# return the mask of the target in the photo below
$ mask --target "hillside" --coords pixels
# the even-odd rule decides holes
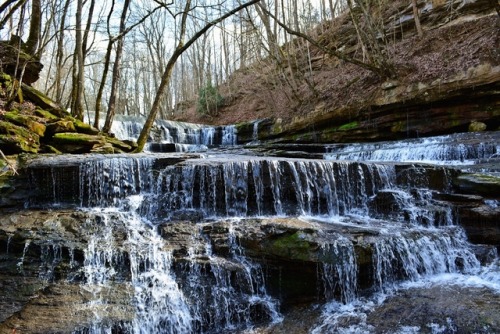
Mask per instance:
[[[401,137],[440,134],[467,130],[471,122],[478,121],[486,124],[488,130],[498,129],[500,117],[498,89],[500,78],[500,58],[499,17],[495,9],[495,1],[479,0],[475,1],[420,1],[420,17],[424,33],[422,39],[417,36],[410,1],[396,1],[383,13],[386,44],[384,50],[388,63],[394,67],[396,73],[392,78],[382,77],[351,63],[340,61],[298,38],[293,41],[296,50],[282,71],[269,59],[237,72],[219,90],[225,101],[215,117],[196,113],[196,101],[186,102],[179,107],[177,120],[201,123],[228,124],[269,118],[267,129],[263,121],[263,138],[289,137],[282,140],[323,141],[361,141],[369,139],[393,139]],[[331,22],[327,22],[309,34],[324,47],[340,51],[351,57],[362,60],[362,52],[351,17],[348,12]],[[243,124],[240,132],[245,136],[246,128]],[[307,128],[316,127],[312,134]]]

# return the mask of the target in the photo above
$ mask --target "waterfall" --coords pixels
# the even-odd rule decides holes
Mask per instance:
[[[389,301],[416,289],[415,296],[430,294],[457,282],[475,282],[492,293],[499,291],[497,255],[492,249],[471,244],[459,224],[460,209],[477,204],[496,211],[498,199],[458,193],[452,182],[459,171],[439,164],[393,162],[386,159],[428,161],[435,159],[464,163],[495,160],[499,150],[496,142],[483,141],[484,137],[472,135],[463,149],[460,135],[390,144],[330,145],[330,160],[245,156],[209,151],[203,155],[177,153],[75,157],[47,157],[31,163],[28,176],[36,191],[26,205],[30,208],[47,208],[55,211],[73,209],[86,218],[81,225],[66,227],[64,234],[43,243],[33,231],[17,248],[16,270],[20,273],[37,272],[37,277],[45,282],[57,281],[58,268],[70,258],[68,280],[80,285],[86,317],[73,333],[217,333],[222,332],[249,333],[260,326],[278,325],[286,316],[287,309],[294,300],[319,305],[322,314],[309,333],[368,333],[380,330],[370,317],[383,311]],[[193,145],[233,145],[237,143],[236,128],[174,127],[164,121],[163,133],[186,152]],[[385,332],[414,332],[423,328],[403,322]],[[434,319],[427,328],[451,330],[455,322],[438,322]],[[36,248],[41,250],[35,271],[32,264]],[[311,295],[296,297],[294,288]],[[9,234],[6,244],[9,251],[13,237]],[[65,243],[71,232],[78,236]],[[75,260],[74,247],[80,248]]]
[[[358,272],[354,247],[351,241],[343,237],[341,237],[332,243],[322,245],[322,251],[324,258],[321,267],[321,277],[324,287],[324,292],[326,300],[331,300],[335,298],[335,292],[340,290],[340,300],[346,304],[355,300],[357,295],[357,270]]]
[[[237,143],[237,133],[236,126],[234,125],[230,125],[228,126],[224,126],[222,129],[222,145],[227,145],[225,146],[232,145],[236,145]]]
[[[381,290],[390,288],[390,284],[404,279],[414,281],[433,274],[462,272],[467,273],[472,273],[480,268],[480,264],[475,255],[470,249],[470,245],[465,240],[462,229],[457,228],[442,229],[438,235],[428,230],[422,229],[415,229],[402,234],[389,235],[378,240],[374,246],[374,278],[377,285]]]
[[[242,247],[238,244],[236,235],[233,229],[233,225],[239,222],[229,222],[227,244],[229,252],[229,258],[222,258],[213,253],[209,240],[201,232],[188,251],[189,261],[180,266],[181,275],[185,278],[187,294],[192,302],[191,307],[191,312],[194,316],[196,331],[204,332],[208,330],[229,331],[250,327],[253,323],[265,320],[267,322],[276,322],[280,320],[280,315],[278,311],[278,301],[271,298],[266,291],[264,273],[260,265],[247,258]]]
[[[237,161],[220,160],[206,164],[200,161],[191,161],[182,165],[168,167],[159,172],[154,192],[157,199],[148,201],[151,206],[143,209],[149,214],[168,217],[180,211],[191,210],[199,210],[206,217],[235,217],[278,215],[276,216],[293,215],[329,216],[348,214],[368,214],[370,210],[367,205],[371,197],[379,191],[395,182],[395,171],[393,166],[381,164],[367,164],[359,163],[288,160],[249,159]]]
[[[325,154],[325,159],[332,160],[388,161],[421,162],[427,162],[435,164],[452,164],[457,165],[472,164],[481,160],[496,159],[500,157],[499,132],[494,133],[466,133],[428,138],[404,140],[392,142],[388,142],[332,145],[328,146],[328,153]]]

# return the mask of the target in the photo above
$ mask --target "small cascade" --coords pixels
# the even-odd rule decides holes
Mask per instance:
[[[377,161],[422,162],[426,162],[436,164],[449,164],[460,165],[473,164],[481,161],[500,158],[500,134],[497,132],[489,132],[485,133],[466,133],[419,139],[413,139],[390,142],[330,145],[327,149],[328,151],[324,157],[328,160],[344,160]]]
[[[172,260],[172,253],[164,249],[164,242],[154,229],[146,225],[136,215],[114,211],[97,211],[98,221],[88,222],[89,226],[93,230],[85,255],[84,270],[87,290],[92,292],[93,298],[89,305],[109,305],[117,297],[109,291],[110,287],[129,281],[131,285],[132,292],[131,301],[134,315],[132,320],[120,324],[128,333],[153,333],[157,332],[174,333],[189,333],[192,328],[192,320],[186,300],[176,281],[175,275],[171,272]],[[77,332],[94,333],[101,333],[106,326],[105,321],[108,315],[105,306],[101,314],[96,312],[94,321],[97,325]],[[132,197],[129,205],[133,205],[140,198]]]
[[[235,125],[221,126],[212,126],[208,125],[164,120],[156,120],[153,126],[148,142],[156,145],[146,146],[146,151],[155,152],[196,152],[206,150],[206,147],[221,146],[232,146],[237,144],[237,133]],[[140,134],[146,119],[145,117],[117,115],[111,126],[111,132],[118,138],[122,140],[137,140]],[[100,120],[101,127],[103,126],[106,115],[102,114]],[[91,121],[93,118],[93,114],[89,114]],[[88,117],[86,116],[85,121],[90,122]],[[168,145],[173,143],[175,146]],[[174,151],[171,149],[178,149]]]
[[[261,266],[245,256],[243,248],[238,244],[233,228],[233,223],[229,222],[227,238],[228,255],[224,259],[213,252],[210,238],[202,233],[192,236],[193,243],[188,250],[188,261],[180,265],[178,270],[185,283],[187,298],[191,301],[190,306],[194,320],[196,332],[220,332],[240,330],[251,327],[255,324],[275,322],[279,321],[278,301],[269,297],[266,291],[264,273]]]
[[[357,296],[357,275],[358,269],[354,247],[351,241],[343,236],[331,243],[322,245],[322,253],[324,257],[321,267],[320,277],[323,284],[323,293],[326,300],[335,300],[336,294],[340,294],[340,300],[344,303],[348,303],[354,301]]]
[[[234,125],[230,125],[226,126],[222,126],[222,145],[229,146],[233,146],[237,144],[237,133],[236,126]]]
[[[461,229],[455,227],[444,229],[440,229],[438,234],[431,230],[417,228],[400,234],[388,235],[383,237],[374,244],[373,262],[374,266],[374,281],[381,291],[392,288],[391,284],[404,280],[416,281],[432,275],[446,273],[474,273],[480,269],[480,264],[465,238]]]

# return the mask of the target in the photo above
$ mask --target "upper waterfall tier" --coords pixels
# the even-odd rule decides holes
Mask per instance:
[[[228,146],[237,144],[237,133],[234,125],[222,126],[212,126],[201,124],[197,124],[164,120],[156,120],[150,135],[149,142],[158,143],[215,146],[223,145]],[[136,140],[139,136],[146,118],[139,117],[119,115],[112,124],[111,131],[115,134],[117,138],[124,140]]]

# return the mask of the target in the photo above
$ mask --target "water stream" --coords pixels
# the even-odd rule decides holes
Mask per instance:
[[[453,192],[452,179],[455,171],[442,164],[474,164],[499,155],[499,133],[492,133],[490,142],[460,135],[445,138],[436,138],[384,144],[328,146],[325,159],[272,158],[214,152],[190,155],[161,153],[130,156],[91,156],[84,158],[55,158],[31,163],[31,181],[40,189],[28,204],[32,208],[69,209],[85,212],[89,217],[83,227],[84,248],[79,285],[91,296],[86,306],[93,311],[88,323],[78,324],[73,333],[271,333],[287,322],[287,308],[294,293],[283,289],[300,289],[288,284],[291,272],[307,277],[310,265],[316,278],[314,296],[306,296],[322,311],[305,333],[377,333],[382,326],[373,316],[403,294],[415,291],[423,295],[434,289],[452,287],[484,289],[491,296],[500,295],[500,281],[495,247],[489,249],[489,261],[484,261],[459,225],[456,210],[437,195]],[[159,121],[163,140],[171,143],[216,146],[217,129],[207,127],[181,128]],[[454,333],[456,319],[429,320],[425,328],[406,319],[388,331],[402,333]],[[62,260],[62,247],[44,250],[43,280],[54,281],[54,269]],[[235,145],[238,137],[233,127],[224,127],[220,132],[221,145]],[[22,272],[24,256],[30,246],[28,241],[18,266]],[[122,292],[112,292],[114,286],[126,286]],[[405,161],[433,162],[429,164],[409,164]],[[119,312],[119,297],[127,301]],[[493,333],[495,329],[486,324],[485,333]]]

